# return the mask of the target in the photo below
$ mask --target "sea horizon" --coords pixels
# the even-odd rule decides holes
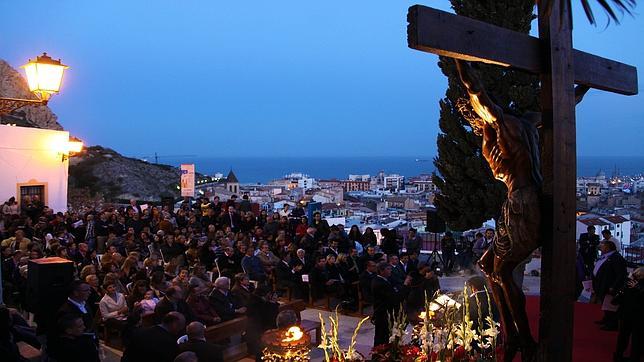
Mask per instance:
[[[408,177],[417,176],[421,174],[431,174],[435,169],[433,162],[433,156],[296,156],[260,156],[256,157],[248,156],[220,157],[195,156],[191,157],[159,159],[159,163],[168,164],[178,166],[183,163],[195,163],[196,172],[211,175],[221,173],[225,175],[232,169],[241,183],[266,183],[272,180],[281,178],[287,174],[299,172],[306,174],[316,179],[347,178],[349,174],[368,174],[374,176],[381,170],[389,174],[395,173]],[[634,175],[644,173],[644,156],[625,156],[621,157],[603,156],[579,156],[577,160],[577,177],[596,175],[601,169],[609,178],[616,170],[621,175]]]

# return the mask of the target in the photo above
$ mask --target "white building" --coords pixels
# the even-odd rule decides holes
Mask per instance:
[[[38,195],[44,203],[56,212],[67,210],[69,132],[61,131],[4,125],[0,125],[0,200],[3,202],[14,196],[19,203],[24,196]]]
[[[386,189],[395,190],[399,190],[403,188],[404,182],[404,176],[403,176],[396,174],[392,174],[384,176],[383,181],[383,187]]]

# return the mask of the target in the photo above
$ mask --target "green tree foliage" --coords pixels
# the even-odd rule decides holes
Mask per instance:
[[[507,191],[503,183],[494,179],[487,163],[481,153],[481,138],[474,133],[462,114],[473,114],[459,80],[453,60],[441,57],[438,64],[442,71],[448,78],[448,87],[445,98],[440,101],[440,115],[439,124],[441,131],[437,137],[438,155],[433,161],[440,175],[434,175],[434,182],[440,191],[435,200],[439,214],[452,230],[464,230],[478,227],[485,221],[491,218],[498,218]],[[538,111],[538,78],[528,74],[486,64],[477,64],[479,73],[486,90],[505,111],[520,114],[529,110]],[[533,18],[534,0],[452,0],[451,3],[455,13],[528,34]]]

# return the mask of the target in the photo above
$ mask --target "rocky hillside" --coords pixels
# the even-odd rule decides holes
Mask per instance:
[[[57,122],[57,117],[47,106],[25,106],[15,111],[11,114],[3,117],[3,123],[9,123],[39,128],[61,130],[64,128]],[[35,95],[29,91],[25,78],[15,69],[5,61],[0,58],[0,97],[28,99],[38,99]]]
[[[132,198],[149,201],[158,200],[163,196],[177,197],[179,193],[177,187],[180,177],[179,169],[175,167],[166,165],[152,164],[136,159],[125,157],[110,149],[99,146],[92,146],[85,149],[81,154],[71,158],[69,173],[70,177],[69,182],[70,188],[85,189],[91,194],[101,194],[105,199],[110,200],[120,199],[125,200]]]
[[[85,195],[88,199],[104,199],[108,201],[134,198],[147,201],[158,201],[163,196],[179,196],[177,188],[180,177],[178,168],[166,165],[152,164],[139,160],[125,157],[113,150],[99,146],[88,147],[79,155],[70,158],[69,179],[69,189],[70,201],[72,205],[82,203]],[[57,122],[57,116],[46,106],[27,106],[1,118],[2,123],[9,123],[21,126],[60,130],[64,128]],[[13,98],[36,99],[35,95],[30,92],[23,76],[6,62],[0,59],[0,96]],[[73,130],[69,130],[73,136]]]

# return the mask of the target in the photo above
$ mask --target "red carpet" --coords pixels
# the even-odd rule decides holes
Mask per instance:
[[[617,336],[617,332],[609,332],[600,330],[594,321],[601,319],[603,315],[599,305],[593,304],[575,303],[574,332],[573,361],[594,362],[610,362],[615,348]],[[539,313],[539,297],[527,297],[527,310],[531,329],[536,339],[538,335]]]

